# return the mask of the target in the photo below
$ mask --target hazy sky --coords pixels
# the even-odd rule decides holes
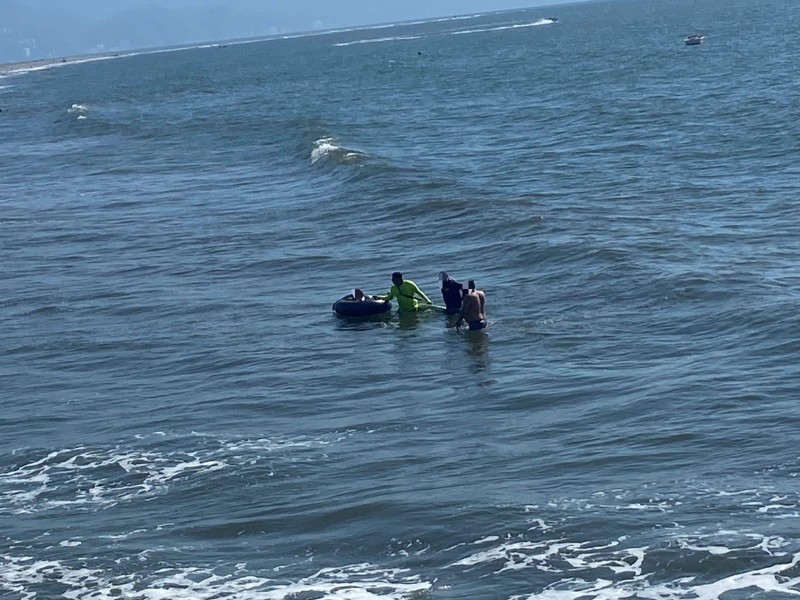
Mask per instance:
[[[308,0],[300,0],[292,4],[301,7],[307,5],[318,10],[324,7],[328,9],[333,8],[332,17],[341,19],[341,24],[362,24],[366,22],[382,22],[474,13],[539,6],[557,3],[552,1],[542,0],[415,0],[396,1],[376,0],[369,2],[361,0],[341,0],[337,2],[331,2]]]
[[[0,0],[0,4],[15,4],[31,9],[52,12],[53,8],[71,12],[89,20],[103,19],[121,11],[133,9],[146,9],[152,5],[172,9],[194,8],[201,10],[210,7],[223,5],[227,7],[249,12],[253,11],[261,14],[276,13],[286,20],[299,21],[312,16],[330,21],[332,26],[368,23],[462,14],[539,6],[557,3],[549,0],[80,0],[76,2],[66,2],[62,0]]]
[[[65,56],[88,53],[154,47],[271,35],[283,33],[356,26],[550,5],[556,3],[546,0],[74,0],[0,0],[0,62],[10,62],[29,58]]]

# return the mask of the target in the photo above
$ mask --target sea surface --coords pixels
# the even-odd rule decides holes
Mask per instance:
[[[0,80],[0,594],[2,600],[398,600],[781,599],[800,594],[800,95],[800,5],[795,0],[615,0],[127,55],[11,75]],[[439,303],[437,272],[475,281],[487,294],[488,330],[460,333],[438,312],[363,321],[337,319],[330,306],[354,287],[385,294],[397,269]],[[707,36],[702,46],[685,46],[682,38],[698,30]]]

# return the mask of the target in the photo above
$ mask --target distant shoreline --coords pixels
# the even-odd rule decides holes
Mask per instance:
[[[5,76],[42,69],[46,69],[55,66],[98,60],[109,58],[113,58],[117,54],[95,54],[93,55],[39,59],[10,63],[0,64],[0,76]]]
[[[53,58],[34,59],[11,63],[0,64],[0,77],[31,72],[71,64],[79,64],[104,60],[142,55],[154,54],[210,47],[227,47],[228,43],[248,43],[262,40],[244,40],[238,41],[179,46],[151,48],[144,48],[136,50],[131,50]]]

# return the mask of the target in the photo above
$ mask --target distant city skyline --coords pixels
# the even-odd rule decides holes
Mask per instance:
[[[295,32],[368,25],[561,4],[566,2],[523,0],[441,0],[435,3],[421,0],[407,0],[401,3],[382,3],[371,0],[344,0],[334,3],[324,0],[294,0],[289,3],[264,3],[258,0],[149,0],[145,3],[140,0],[85,0],[68,4],[60,0],[3,0],[0,4],[0,63],[85,54],[264,36]]]

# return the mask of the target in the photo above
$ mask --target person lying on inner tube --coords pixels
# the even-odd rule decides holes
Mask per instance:
[[[378,298],[388,301],[396,297],[400,311],[415,311],[419,309],[418,297],[428,304],[432,304],[430,300],[412,280],[404,280],[401,272],[394,272],[392,275],[392,286],[387,294]]]

